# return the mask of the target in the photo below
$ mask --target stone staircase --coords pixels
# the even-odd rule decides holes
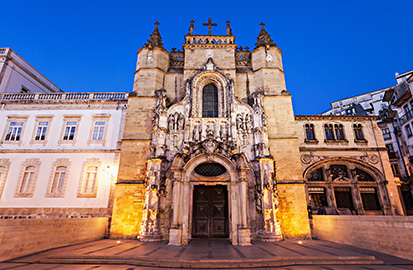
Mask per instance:
[[[202,269],[237,269],[279,267],[305,265],[317,266],[322,265],[384,265],[383,261],[378,260],[373,256],[312,256],[290,257],[263,258],[259,259],[202,259],[196,260],[174,259],[168,259],[141,257],[113,256],[52,256],[37,262],[41,264],[69,264],[106,265],[125,265],[145,267],[173,268]]]

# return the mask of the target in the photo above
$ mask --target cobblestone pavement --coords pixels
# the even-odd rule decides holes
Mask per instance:
[[[379,269],[413,269],[413,262],[386,254],[339,244],[324,241],[312,240],[295,241],[287,240],[275,243],[257,242],[250,246],[232,246],[228,240],[208,239],[193,239],[187,246],[171,246],[164,242],[140,242],[136,240],[113,240],[106,239],[49,250],[0,263],[0,269],[17,269],[21,270],[38,269],[120,269],[128,270],[137,269],[171,269],[186,268],[213,269],[226,267],[235,269],[244,268],[258,268],[263,267],[267,269],[316,270],[322,269],[333,270],[361,269],[366,270]]]

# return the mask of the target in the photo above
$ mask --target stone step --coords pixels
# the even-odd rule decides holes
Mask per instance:
[[[351,256],[345,257],[335,256],[305,257],[283,257],[259,259],[239,259],[229,260],[209,259],[191,260],[150,258],[146,257],[131,257],[109,256],[62,256],[60,257],[50,257],[44,260],[39,261],[39,263],[46,264],[97,264],[120,265],[126,265],[148,267],[173,268],[218,269],[254,268],[275,267],[303,265],[381,265],[385,262],[376,259],[374,256]]]

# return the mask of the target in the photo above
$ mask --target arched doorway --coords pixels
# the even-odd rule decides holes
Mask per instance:
[[[209,163],[203,163],[197,166],[192,174],[192,179],[196,181],[207,182],[194,186],[193,191],[192,234],[192,238],[229,238],[228,202],[228,193],[227,186],[222,184],[217,184],[217,182],[229,178],[224,175],[228,174],[226,168],[218,163]]]

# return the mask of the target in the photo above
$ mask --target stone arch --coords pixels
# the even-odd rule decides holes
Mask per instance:
[[[325,164],[341,164],[345,165],[352,164],[368,173],[373,176],[376,182],[380,182],[385,180],[385,178],[381,171],[376,168],[373,166],[361,161],[355,159],[347,158],[329,158],[315,163],[305,169],[303,173],[303,179],[307,179],[309,173],[320,167]]]
[[[205,163],[217,163],[225,167],[227,170],[230,176],[231,182],[237,180],[236,166],[231,160],[224,156],[220,154],[216,154],[210,155],[206,154],[202,154],[193,158],[187,162],[183,168],[184,172],[183,179],[184,182],[189,182],[190,180],[191,175],[194,169],[199,165]]]
[[[234,161],[223,155],[218,153],[209,154],[203,153],[192,158],[181,167],[177,164],[180,169],[174,167],[182,172],[180,180],[176,179],[173,186],[174,206],[173,220],[170,232],[170,244],[186,244],[192,236],[193,206],[193,192],[196,185],[225,185],[228,193],[228,218],[229,236],[232,243],[239,244],[239,226],[242,222],[242,213],[246,214],[246,209],[240,209],[247,206],[242,203],[242,196],[240,196],[241,184],[240,178],[237,167]],[[215,162],[223,166],[229,174],[230,178],[225,180],[219,179],[215,181],[191,181],[191,174],[199,164]]]
[[[384,174],[377,168],[365,162],[351,158],[329,158],[312,164],[302,173],[306,183],[307,203],[315,210],[322,206],[327,206],[341,208],[348,208],[354,214],[364,215],[367,212],[374,215],[391,214],[391,208]],[[347,175],[340,174],[340,165],[346,165]],[[331,165],[338,165],[333,173]]]
[[[191,90],[192,94],[191,103],[192,103],[191,110],[192,117],[202,117],[202,93],[203,89],[206,85],[210,84],[214,85],[217,89],[218,93],[218,117],[227,117],[229,112],[229,101],[230,94],[229,92],[230,80],[220,72],[213,70],[207,70],[199,73],[193,77]]]

